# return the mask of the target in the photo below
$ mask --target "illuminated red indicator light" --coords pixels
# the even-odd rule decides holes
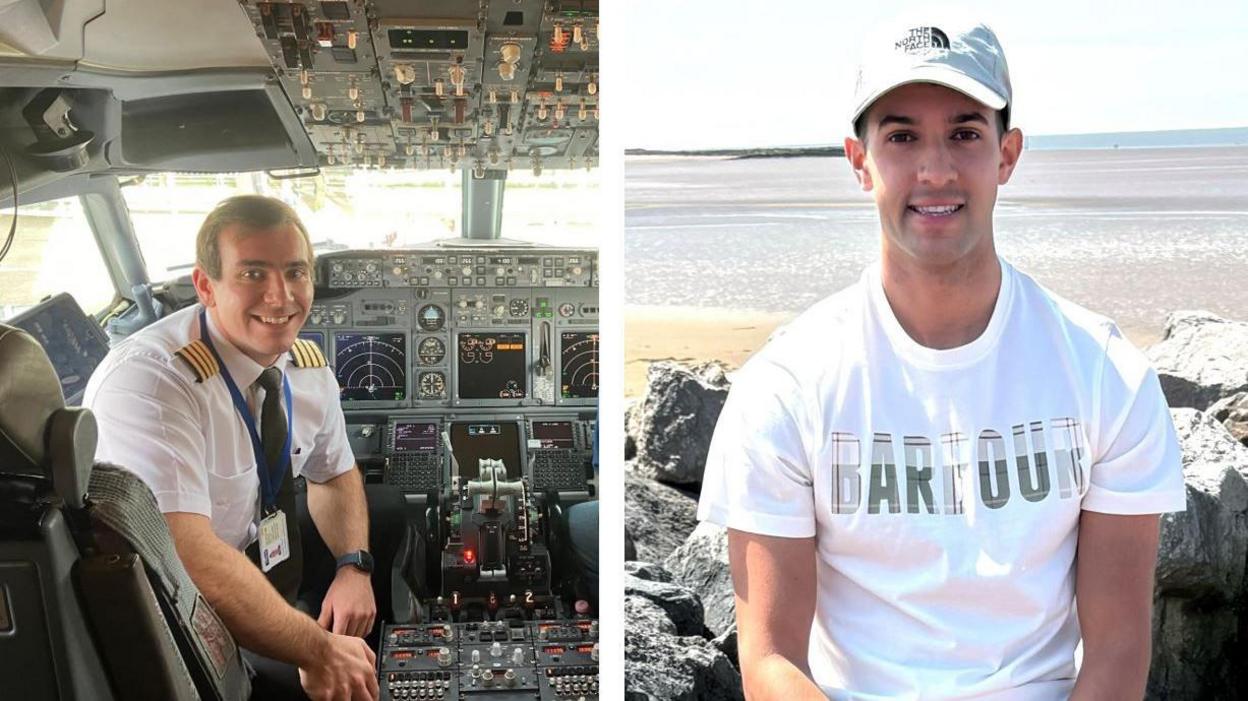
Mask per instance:
[[[471,549],[464,549],[463,555],[465,562],[469,563],[473,563],[475,560],[475,552]]]

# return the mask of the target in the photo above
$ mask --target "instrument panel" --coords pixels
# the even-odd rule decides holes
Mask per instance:
[[[591,250],[539,249],[473,251],[421,250],[334,253],[318,260],[318,293],[301,336],[318,344],[335,370],[344,410],[413,408],[587,406],[596,405],[599,379],[597,253]]]

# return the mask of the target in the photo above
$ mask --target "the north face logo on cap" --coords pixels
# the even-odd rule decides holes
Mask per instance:
[[[895,43],[895,48],[908,53],[917,53],[934,49],[948,49],[950,45],[947,35],[937,27],[917,27],[909,30],[906,35]]]

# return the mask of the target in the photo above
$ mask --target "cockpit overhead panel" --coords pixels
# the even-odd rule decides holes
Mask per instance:
[[[289,98],[296,107],[324,165],[470,169],[476,174],[494,170],[591,167],[598,162],[599,87],[598,0],[486,0],[470,3],[454,0],[431,0],[417,4],[401,0],[328,1],[322,2],[244,0],[243,4]]]

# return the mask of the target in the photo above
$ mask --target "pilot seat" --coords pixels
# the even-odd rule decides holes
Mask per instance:
[[[0,672],[6,697],[25,699],[246,699],[252,690],[237,644],[191,580],[177,556],[165,522],[149,489],[135,475],[115,466],[94,463],[97,423],[88,409],[65,406],[58,376],[41,346],[24,331],[0,323]]]

